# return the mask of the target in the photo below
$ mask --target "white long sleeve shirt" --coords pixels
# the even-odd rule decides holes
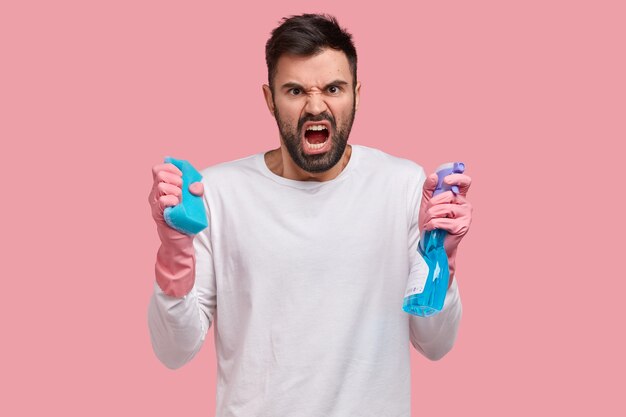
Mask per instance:
[[[200,349],[210,326],[214,324],[217,361],[216,417],[409,417],[411,385],[410,345],[432,360],[444,356],[454,345],[462,310],[456,279],[448,290],[443,311],[429,318],[411,316],[401,309],[411,266],[416,263],[419,234],[417,223],[425,172],[421,166],[368,147],[354,145],[349,163],[334,180],[323,182],[290,180],[273,174],[266,165],[262,153],[202,170],[209,227],[195,237],[196,273],[194,289],[182,299],[165,295],[155,283],[148,310],[148,321],[154,352],[167,367],[176,368],[190,361]]]

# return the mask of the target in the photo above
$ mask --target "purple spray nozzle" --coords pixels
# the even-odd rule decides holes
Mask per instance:
[[[463,173],[465,170],[465,164],[462,162],[451,162],[440,165],[437,169],[436,172],[438,176],[438,180],[437,185],[433,193],[433,197],[443,192],[450,190],[455,194],[459,194],[459,190],[456,185],[450,186],[444,183],[443,179],[448,175],[456,173]]]

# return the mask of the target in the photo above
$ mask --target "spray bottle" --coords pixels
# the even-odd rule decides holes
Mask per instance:
[[[416,263],[411,267],[403,304],[403,311],[418,316],[427,317],[438,313],[443,307],[449,282],[449,270],[448,259],[444,246],[444,242],[447,232],[441,229],[435,229],[430,231],[426,231],[420,240],[417,250],[418,254]],[[436,171],[438,178],[438,182],[432,197],[449,190],[458,195],[459,190],[456,185],[451,186],[444,184],[443,180],[447,175],[464,172],[466,166],[461,162],[452,162],[441,165]]]

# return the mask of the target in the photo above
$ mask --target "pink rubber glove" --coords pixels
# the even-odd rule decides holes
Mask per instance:
[[[170,163],[166,163],[153,166],[152,170],[153,176],[153,186],[148,198],[151,208],[152,215],[155,221],[161,245],[157,253],[155,272],[157,284],[165,294],[175,297],[181,297],[190,292],[193,287],[195,279],[195,254],[193,246],[193,240],[194,236],[181,233],[170,227],[164,220],[163,213],[166,207],[178,205],[182,196],[182,172],[174,165]],[[200,197],[204,191],[202,182],[196,182],[189,185],[189,192]]]
[[[456,195],[451,191],[447,191],[432,197],[433,192],[437,185],[438,177],[435,173],[428,176],[424,184],[418,222],[422,237],[424,231],[436,229],[446,230],[448,233],[444,241],[444,245],[449,261],[449,270],[450,274],[449,287],[454,279],[456,265],[455,261],[458,245],[469,229],[472,216],[472,206],[466,199],[467,193],[471,184],[471,178],[463,174],[450,174],[444,178],[444,183],[451,185],[457,185],[460,193]]]

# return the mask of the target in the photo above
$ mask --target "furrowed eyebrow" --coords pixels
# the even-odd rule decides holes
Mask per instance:
[[[333,81],[325,86],[324,88],[326,89],[327,88],[334,85],[336,86],[340,86],[349,85],[349,83],[348,82],[343,80],[338,79],[334,81]]]
[[[348,82],[343,80],[337,79],[327,84],[324,88],[325,90],[329,87],[334,85],[338,86],[342,86],[349,85],[349,83]],[[297,83],[293,82],[289,82],[282,85],[281,88],[282,89],[300,88],[300,89],[304,90],[304,87]]]
[[[296,83],[292,82],[290,82],[283,84],[281,87],[281,89],[285,89],[298,88],[302,89],[304,88],[300,85]]]

